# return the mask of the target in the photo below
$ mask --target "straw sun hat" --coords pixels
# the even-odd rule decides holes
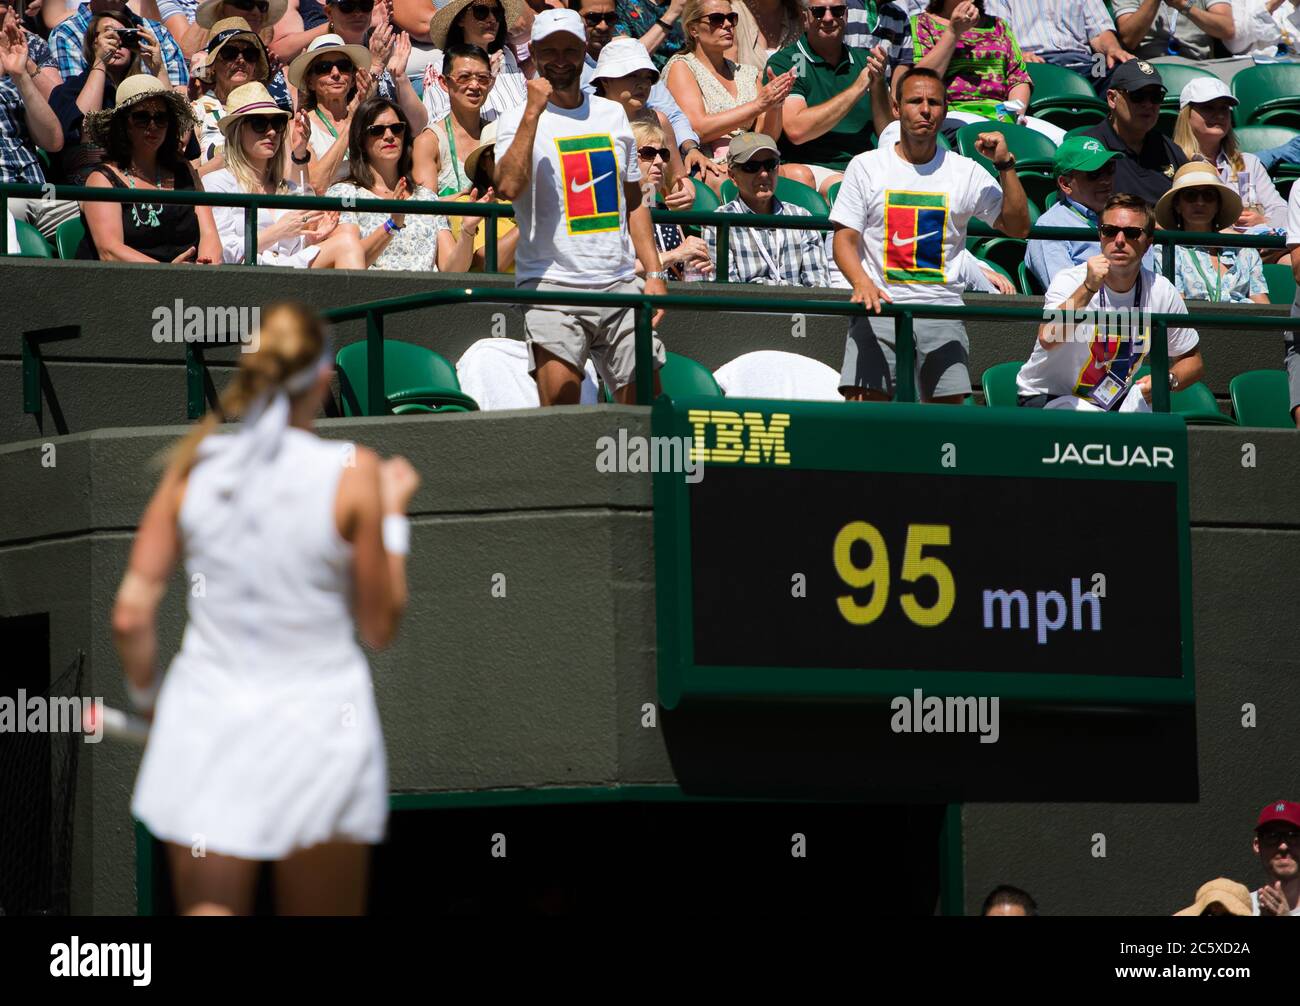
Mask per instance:
[[[106,146],[111,124],[120,115],[127,114],[132,107],[151,98],[161,98],[173,113],[177,121],[177,136],[181,137],[199,123],[189,103],[184,97],[165,85],[155,76],[148,74],[137,74],[127,77],[117,89],[115,107],[88,113],[84,116],[82,131],[86,141],[96,146]]]
[[[1252,916],[1251,892],[1243,885],[1225,878],[1219,878],[1202,885],[1198,892],[1194,904],[1175,913],[1176,916],[1199,916],[1212,904],[1218,903],[1233,916]]]
[[[201,28],[214,29],[218,10],[226,0],[204,0],[197,8],[195,16],[195,23]],[[287,11],[287,0],[269,0],[269,8],[265,17],[264,26],[269,27],[281,19]]]
[[[1214,225],[1219,230],[1232,225],[1241,215],[1243,203],[1237,190],[1223,183],[1214,166],[1206,162],[1195,161],[1184,165],[1175,174],[1172,186],[1160,199],[1156,206],[1156,218],[1161,227],[1167,229],[1180,229],[1175,220],[1175,203],[1178,192],[1191,188],[1213,187],[1219,192],[1219,212]]]
[[[333,53],[338,53],[348,56],[356,68],[369,69],[371,65],[371,54],[365,46],[345,43],[341,36],[334,34],[326,34],[315,39],[305,51],[292,60],[286,71],[286,77],[293,88],[305,89],[305,77],[310,64],[320,57]]]
[[[498,0],[434,0],[435,12],[429,24],[429,36],[434,47],[440,50],[446,50],[448,32],[456,18],[468,7],[476,3],[494,6]],[[523,0],[499,0],[504,11],[505,26],[508,31],[519,19],[523,14]]]

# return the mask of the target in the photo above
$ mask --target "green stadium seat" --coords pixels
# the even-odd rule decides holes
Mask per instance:
[[[1023,365],[1023,361],[1014,361],[995,365],[986,369],[982,376],[981,381],[986,406],[997,407],[1014,407],[1018,406],[1017,379],[1019,371]]]
[[[842,182],[836,182],[828,189],[828,200],[832,208],[833,207],[836,199],[841,187]]]
[[[688,357],[672,352],[665,352],[665,365],[659,371],[662,393],[672,398],[691,396],[723,397],[723,392],[708,368]],[[603,401],[609,403],[614,401],[612,393],[602,380],[599,394]]]
[[[782,201],[799,206],[815,216],[825,217],[829,215],[829,206],[819,193],[811,187],[787,177],[778,177],[775,190],[776,197]],[[738,191],[732,181],[728,179],[722,182],[720,189],[723,203],[730,202],[738,197]]]
[[[1278,125],[1248,125],[1234,128],[1233,134],[1241,150],[1250,153],[1255,153],[1284,145],[1300,134],[1300,130],[1290,127]]]
[[[697,212],[711,212],[716,210],[720,204],[718,198],[710,188],[700,179],[691,176],[690,180],[695,190],[695,198],[690,210]]]
[[[443,356],[427,348],[395,340],[384,340],[384,371],[385,395],[388,411],[393,414],[478,411],[478,404],[461,390],[454,366]],[[360,416],[368,414],[367,357],[367,342],[362,340],[343,347],[336,355],[344,416]]]
[[[981,256],[978,251],[975,254],[982,265],[1001,275],[1011,284],[1013,288],[1017,288],[1017,283],[1015,278],[1010,274],[1006,268],[994,261],[991,261]]]
[[[997,173],[991,161],[976,152],[975,146],[977,138],[981,133],[997,131],[1004,135],[1009,150],[1016,159],[1018,172],[1035,171],[1050,174],[1056,149],[1055,143],[1042,134],[1020,125],[991,121],[987,123],[970,123],[957,131],[957,151],[980,162],[992,175]]]
[[[1107,113],[1107,107],[1084,77],[1073,71],[1047,63],[1028,63],[1026,67],[1033,81],[1032,97],[1027,110],[1028,114],[1045,120],[1067,130],[1078,127],[1089,127],[1101,121]]]
[[[1272,64],[1248,67],[1238,72],[1232,79],[1232,90],[1239,103],[1234,112],[1237,126],[1260,125],[1274,125],[1300,127],[1300,64]]]
[[[65,221],[57,227],[55,234],[55,243],[59,258],[67,260],[74,259],[78,248],[85,234],[84,224],[79,216]]]
[[[1025,260],[1027,245],[1025,240],[1003,237],[994,237],[983,241],[972,252],[983,261],[996,265],[1010,278],[1015,276],[1020,263]]]
[[[1291,266],[1284,264],[1265,264],[1263,268],[1264,276],[1268,286],[1269,303],[1276,305],[1291,305],[1294,300],[1296,289],[1296,283]]]
[[[1290,414],[1290,403],[1287,373],[1279,370],[1256,370],[1237,375],[1230,381],[1229,390],[1238,424],[1244,427],[1257,427],[1294,429],[1294,424]]]
[[[1019,264],[1017,269],[1018,285],[1021,293],[1027,296],[1042,296],[1046,292],[1036,276],[1028,266],[1026,261],[1022,260]]]
[[[1027,170],[1023,171],[1018,169],[1017,173],[1022,185],[1031,201],[1042,207],[1048,205],[1047,200],[1056,194],[1058,190],[1055,178],[1050,172],[1044,172]]]
[[[1186,388],[1170,392],[1170,411],[1182,416],[1189,425],[1237,425],[1235,420],[1221,411],[1213,394],[1203,382],[1198,382]],[[1150,374],[1149,364],[1144,364],[1137,373],[1137,380]]]
[[[25,221],[15,220],[18,248],[9,254],[21,257],[52,258],[53,253],[49,245],[35,227]]]

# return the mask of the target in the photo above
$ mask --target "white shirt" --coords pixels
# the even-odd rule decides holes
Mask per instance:
[[[1118,336],[1105,342],[1095,339],[1097,316],[1080,313],[1072,330],[1066,328],[1065,343],[1049,352],[1036,341],[1029,361],[1019,370],[1018,395],[1077,395],[1085,398],[1108,371],[1121,345]],[[1118,293],[1105,286],[1090,300],[1085,311],[1122,310],[1133,308],[1138,286],[1142,287],[1142,302],[1138,307],[1145,312],[1187,314],[1186,306],[1172,284],[1162,276],[1143,268],[1138,283],[1124,293]],[[1063,271],[1054,278],[1044,298],[1045,315],[1059,307],[1082,285],[1087,269],[1086,263]],[[1168,350],[1171,361],[1195,349],[1200,339],[1195,329],[1182,327],[1168,329]],[[1127,373],[1136,373],[1150,350],[1150,326],[1142,322],[1133,329],[1114,323],[1119,333],[1130,331],[1145,341]]]
[[[1234,169],[1225,154],[1221,151],[1217,160],[1216,167],[1222,181],[1239,193],[1246,208],[1253,206],[1258,207],[1267,220],[1269,227],[1282,228],[1286,223],[1286,204],[1257,156],[1248,152],[1239,152],[1245,168],[1239,173]]]
[[[860,233],[859,254],[866,274],[897,303],[961,304],[963,284],[961,261],[971,216],[993,225],[1002,211],[1002,191],[997,180],[973,160],[940,148],[928,164],[915,165],[905,161],[892,146],[859,154],[850,162],[829,219]]]
[[[1286,228],[1286,237],[1289,245],[1300,245],[1300,186],[1296,186],[1292,188],[1288,204],[1288,208]],[[1298,285],[1296,295],[1293,302],[1290,314],[1294,316],[1300,316],[1300,285]]]
[[[527,96],[527,79],[519,66],[511,47],[507,45],[503,50],[502,66],[494,81],[481,110],[483,112],[494,112],[500,115],[525,104]],[[429,121],[434,122],[443,120],[451,111],[450,97],[440,80],[444,64],[444,52],[436,49],[431,51],[426,72],[422,99],[429,114]]]
[[[628,229],[623,184],[641,180],[635,140],[623,108],[613,101],[584,94],[581,106],[568,110],[549,103],[538,119],[532,151],[530,183],[513,203],[520,237],[516,253],[516,282],[539,279],[579,286],[605,286],[635,277],[635,257]],[[511,146],[527,106],[519,106],[504,114],[497,125],[496,162],[502,164]]]
[[[244,260],[244,209],[214,206],[213,212],[223,249],[223,264],[242,264]],[[306,268],[320,251],[319,245],[308,245],[304,236],[300,235],[282,240],[257,253],[258,264]],[[219,193],[238,193],[242,191],[232,172],[227,167],[210,173],[203,178],[204,191]],[[259,208],[257,223],[259,232],[268,228],[282,216],[293,211]],[[289,194],[310,194],[293,182],[287,182]]]

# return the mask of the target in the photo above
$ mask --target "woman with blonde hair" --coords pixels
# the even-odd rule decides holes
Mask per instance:
[[[205,191],[225,193],[310,194],[304,169],[310,157],[309,127],[303,110],[292,121],[288,113],[275,104],[265,86],[256,82],[238,87],[229,97],[226,116],[219,122],[225,138],[225,167],[206,176]],[[339,213],[307,210],[258,209],[257,263],[293,267],[365,269],[367,263],[357,233],[337,227]],[[220,235],[224,262],[237,264],[245,261],[244,209],[214,206],[213,212]],[[293,182],[284,177],[286,134],[290,132],[291,159],[299,178]]]
[[[153,722],[132,799],[132,814],[166,845],[176,905],[181,914],[246,914],[252,911],[260,863],[273,862],[276,911],[282,914],[359,914],[365,911],[370,846],[384,840],[388,810],[386,754],[367,661],[355,637],[376,650],[391,644],[406,604],[407,505],[420,480],[405,458],[381,462],[369,448],[318,438],[311,428],[332,379],[332,347],[322,319],[302,303],[277,303],[264,310],[252,345],[220,400],[221,415],[243,420],[231,434],[216,435],[216,417],[210,414],[179,443],[143,516],[112,613],[112,630],[132,704]],[[158,666],[157,612],[178,561],[184,562],[187,584],[201,575],[205,589],[187,592],[188,621],[179,651],[164,678]],[[199,835],[205,854],[192,854]]]
[[[771,75],[765,84],[761,79],[761,71],[752,65],[734,63],[725,54],[733,47],[739,17],[728,0],[687,0],[681,20],[686,38],[686,50],[673,56],[665,66],[668,88],[698,135],[702,150],[716,162],[724,162],[731,136],[750,129],[779,136],[781,105],[794,86],[795,69],[779,76]]]
[[[1221,180],[1241,197],[1244,209],[1232,225],[1240,232],[1253,233],[1285,232],[1287,225],[1287,203],[1280,195],[1258,157],[1241,150],[1232,128],[1233,109],[1238,103],[1228,86],[1218,79],[1207,78],[1188,83],[1180,94],[1180,111],[1174,127],[1174,142],[1192,160],[1202,159],[1213,165]],[[1268,250],[1262,254],[1266,261],[1275,261],[1286,253],[1279,250]]]
[[[674,188],[671,166],[669,141],[660,125],[654,122],[643,119],[630,123],[636,141],[643,186],[648,190],[647,202],[655,208],[666,208],[665,196]],[[703,279],[714,270],[705,242],[699,237],[687,236],[679,225],[671,223],[655,223],[654,235],[662,267],[674,280]]]

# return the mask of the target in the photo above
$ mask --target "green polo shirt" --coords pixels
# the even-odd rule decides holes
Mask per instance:
[[[777,76],[795,67],[799,68],[791,94],[801,96],[809,107],[820,105],[841,93],[857,79],[866,64],[869,54],[867,49],[844,46],[840,62],[833,66],[814,53],[805,33],[796,43],[773,53],[766,66]],[[777,143],[783,160],[790,163],[816,164],[838,171],[844,172],[853,156],[876,147],[870,95],[868,91],[833,128],[819,137],[802,145],[795,145],[783,134]]]

